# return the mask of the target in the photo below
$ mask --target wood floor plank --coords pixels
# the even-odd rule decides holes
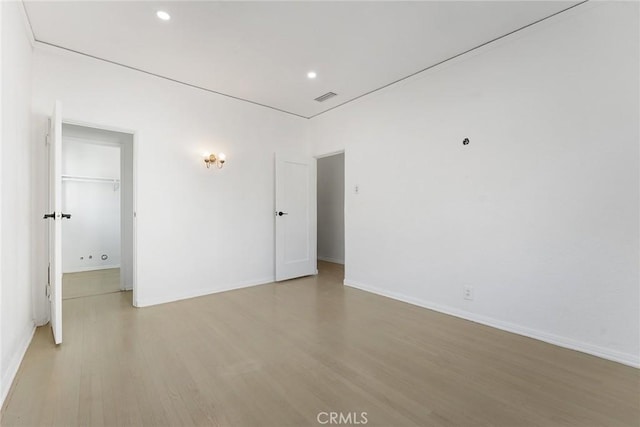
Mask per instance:
[[[319,275],[279,283],[253,287],[141,309],[132,308],[130,291],[64,300],[64,344],[54,346],[49,327],[38,328],[4,406],[1,420],[2,426],[192,426],[317,426],[319,412],[367,413],[368,426],[640,426],[640,375],[637,369],[343,286],[343,266],[321,262]]]

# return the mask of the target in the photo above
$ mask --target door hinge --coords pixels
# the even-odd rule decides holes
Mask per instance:
[[[49,145],[50,143],[50,136],[51,122],[51,118],[49,118],[48,121],[48,128],[47,132],[45,135],[45,145]]]
[[[51,269],[50,263],[47,268],[47,283],[45,289],[45,293],[47,298],[50,300],[50,293],[51,289],[50,285],[51,279],[50,275]]]

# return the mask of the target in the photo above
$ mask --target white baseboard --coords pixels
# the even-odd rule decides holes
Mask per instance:
[[[200,289],[187,292],[164,295],[159,297],[143,298],[138,297],[138,303],[135,307],[146,307],[161,304],[208,295],[238,289],[261,285],[271,283],[275,281],[275,277],[265,278],[242,282],[235,284],[222,287]],[[140,290],[138,288],[138,295],[140,294]]]
[[[317,259],[323,261],[340,264],[344,265],[344,259],[330,258],[332,257],[317,256]]]
[[[2,372],[2,376],[0,382],[0,409],[2,407],[11,387],[19,369],[21,363],[34,335],[36,327],[34,323],[29,328],[24,329],[23,337],[7,366],[5,372]]]
[[[533,329],[519,325],[447,306],[431,302],[363,284],[349,279],[344,279],[344,285],[425,308],[464,319],[545,342],[562,347],[578,351],[640,369],[640,356],[621,352],[549,333]]]
[[[67,271],[63,271],[63,274],[70,273],[85,272],[89,271],[100,270],[113,269],[120,268],[120,265],[100,265],[96,266],[82,267],[74,268],[72,269]]]

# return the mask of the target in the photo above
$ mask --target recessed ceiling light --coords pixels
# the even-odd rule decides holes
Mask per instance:
[[[160,11],[162,10],[156,12],[156,14],[158,18],[162,20],[167,21],[171,19],[171,16],[165,11]]]
[[[315,79],[317,76],[316,72],[312,71],[311,71],[307,73],[307,77],[310,79]]]

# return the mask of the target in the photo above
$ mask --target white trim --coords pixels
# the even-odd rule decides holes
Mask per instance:
[[[3,348],[1,330],[0,331],[0,412],[4,403],[5,393],[4,381],[2,379],[2,350]],[[3,55],[2,48],[4,44],[2,41],[2,28],[1,28],[3,20],[3,5],[0,3],[0,92],[2,89],[2,82],[4,81],[2,77],[3,71],[3,63],[2,59]],[[0,179],[2,176],[2,163],[3,152],[2,147],[4,147],[3,138],[3,110],[2,106],[3,102],[0,102]],[[2,195],[2,185],[0,185],[0,269],[2,265],[2,243],[3,241],[2,236],[3,232],[2,227],[2,214],[4,202]],[[0,307],[2,307],[2,291],[3,287],[2,280],[2,274],[0,274]],[[2,319],[2,313],[0,313],[0,322]]]
[[[435,303],[374,287],[345,278],[344,285],[407,303],[471,321],[555,345],[595,356],[640,369],[640,356],[622,352],[579,341],[569,338],[537,330],[459,309]]]
[[[199,289],[187,292],[174,293],[165,295],[159,297],[145,298],[139,299],[138,303],[135,307],[145,307],[162,304],[208,295],[239,289],[262,285],[272,283],[276,280],[273,276],[267,278],[257,279],[220,287]]]
[[[328,153],[322,154],[320,154],[313,156],[316,160],[323,158],[329,157],[337,155],[344,154],[346,150],[342,149],[341,150],[333,151]]]
[[[120,268],[120,265],[98,265],[96,266],[80,267],[74,268],[70,270],[63,271],[63,274],[72,273],[82,272],[102,270],[111,269],[115,269]]]
[[[137,225],[138,205],[138,148],[140,135],[137,130],[132,133],[133,137],[132,156],[132,166],[133,170],[132,177],[133,214],[134,214],[132,231],[133,235],[133,249],[132,272],[132,283],[126,285],[131,287],[133,298],[133,306],[135,307],[139,306],[138,301],[139,287],[137,274],[138,270],[137,262],[138,258],[138,229]]]
[[[31,24],[31,23],[26,10],[26,6],[23,0],[20,0],[22,13],[21,13],[24,27],[27,34],[27,37],[30,43],[32,50],[35,49],[35,43],[36,41]]]
[[[344,259],[339,259],[330,257],[326,257],[318,255],[317,258],[317,259],[322,261],[334,263],[344,265],[345,263]]]
[[[131,135],[135,135],[136,131],[126,128],[119,127],[100,124],[92,122],[88,122],[80,120],[76,120],[72,118],[68,119],[63,118],[62,123],[65,124],[96,129],[114,132],[127,134]]]
[[[10,361],[7,365],[6,371],[2,374],[2,378],[0,384],[0,408],[2,408],[17,374],[20,366],[28,348],[33,338],[36,328],[35,324],[32,324],[29,331],[24,334],[24,337]]]

